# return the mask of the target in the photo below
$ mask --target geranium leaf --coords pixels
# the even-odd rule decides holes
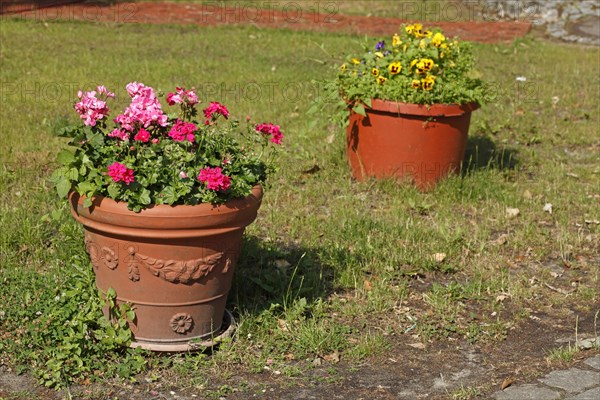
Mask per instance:
[[[80,182],[77,186],[77,191],[80,193],[87,193],[94,192],[96,189],[96,185],[92,184],[94,183],[83,181],[85,182]]]
[[[61,198],[63,198],[67,196],[71,188],[71,183],[67,178],[63,178],[56,184],[56,188],[58,193]]]
[[[112,184],[108,186],[107,190],[110,197],[114,199],[117,199],[120,191],[118,187],[116,185]]]
[[[150,192],[149,190],[145,189],[144,188],[141,194],[140,193],[139,202],[142,204],[147,205],[151,203]]]
[[[74,161],[75,157],[73,153],[67,150],[62,150],[57,156],[57,162],[63,165],[68,165]]]

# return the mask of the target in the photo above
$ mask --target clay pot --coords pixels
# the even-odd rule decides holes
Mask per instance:
[[[471,112],[479,107],[476,103],[457,105],[448,105],[436,104],[431,106],[402,103],[373,99],[371,108],[366,108],[366,117],[355,113],[351,110],[347,132],[347,158],[351,168],[353,177],[360,181],[368,177],[381,178],[394,178],[411,181],[421,190],[431,189],[443,176],[460,171],[466,148]]]
[[[101,197],[94,198],[91,208],[83,208],[83,198],[76,193],[70,193],[71,212],[74,218],[84,226],[86,247],[94,268],[97,287],[105,293],[111,286],[116,292],[118,303],[126,302],[133,305],[137,317],[129,324],[134,336],[133,346],[159,351],[186,351],[194,348],[193,343],[211,338],[222,332],[227,294],[230,289],[235,265],[241,249],[244,228],[255,219],[262,199],[262,189],[257,185],[248,197],[214,206],[210,204],[174,206],[162,205],[152,206],[138,213],[128,210],[125,203]]]

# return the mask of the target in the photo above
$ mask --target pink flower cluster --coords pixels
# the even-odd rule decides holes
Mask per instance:
[[[166,100],[169,105],[182,104],[184,103],[190,106],[196,105],[199,101],[198,97],[193,90],[186,91],[185,88],[176,87],[176,93],[168,93]]]
[[[115,162],[108,166],[108,174],[114,182],[123,182],[127,185],[135,181],[134,180],[133,170],[128,168],[123,164]]]
[[[194,142],[195,136],[194,138],[194,133],[197,129],[197,126],[195,124],[182,121],[179,118],[171,128],[168,134],[174,141],[183,141],[187,140],[190,142]]]
[[[123,129],[119,129],[117,128],[106,135],[110,137],[118,138],[124,141],[129,140],[129,132],[128,132]]]
[[[280,130],[280,125],[275,125],[271,123],[262,123],[255,126],[255,130],[265,135],[270,135],[271,137],[270,141],[276,144],[282,144],[283,135]]]
[[[218,167],[213,168],[207,167],[199,170],[198,178],[201,182],[206,183],[208,190],[225,190],[229,188],[231,184],[231,178],[227,176],[222,173],[222,169]]]
[[[163,113],[161,106],[152,87],[148,87],[141,83],[132,82],[125,86],[128,93],[132,98],[131,104],[125,109],[124,113],[119,115],[115,118],[115,122],[120,124],[125,131],[133,132],[136,126],[147,128],[153,124],[157,124],[161,126],[166,126],[167,122],[167,115]]]
[[[146,129],[142,128],[136,133],[135,137],[134,135],[134,140],[140,141],[145,143],[149,141],[150,139],[150,134]]]
[[[206,118],[205,125],[209,125],[212,120],[213,122],[216,118],[215,114],[219,114],[227,119],[229,116],[229,112],[227,108],[223,105],[217,102],[211,102],[209,106],[203,111]]]
[[[78,91],[78,98],[81,100],[74,105],[75,110],[79,113],[81,119],[84,120],[84,125],[89,126],[95,126],[97,122],[107,116],[109,111],[106,102],[96,97],[97,95],[104,95],[104,99],[109,98],[114,98],[115,95],[107,90],[105,86],[98,86],[96,91],[92,91],[86,92]]]

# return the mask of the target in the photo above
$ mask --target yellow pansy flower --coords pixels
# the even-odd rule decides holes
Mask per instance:
[[[435,79],[434,77],[430,75],[423,79],[421,79],[421,81],[423,89],[428,91],[432,89],[435,83]]]
[[[384,57],[384,54],[381,52],[376,52],[374,53],[377,57],[382,58]]]
[[[403,49],[404,52],[406,52],[408,45],[409,44],[404,44]]]
[[[396,47],[402,44],[402,42],[400,37],[397,33],[393,35],[392,39],[392,43],[393,47]]]
[[[447,43],[442,43],[439,48],[445,51],[441,51],[440,56],[440,58],[444,58],[446,55],[447,54],[451,52],[451,50]]]
[[[371,71],[372,75],[376,77],[379,76],[379,70],[377,68],[373,68]]]
[[[376,80],[377,80],[377,83],[381,85],[382,84],[386,82],[387,80],[388,79],[382,76],[378,76]]]
[[[410,24],[412,25],[407,25],[405,28],[406,33],[410,35],[411,34],[414,32],[414,25]]]
[[[421,83],[420,81],[415,79],[416,80],[412,80],[412,84],[411,85],[413,89],[419,89],[421,87]]]
[[[340,68],[341,72],[345,72],[347,67],[345,63],[341,65]]]
[[[351,61],[354,64],[360,64],[360,59],[356,58],[352,58]]]
[[[430,59],[421,59],[416,65],[418,74],[425,74],[430,71],[431,71],[434,65],[434,61]]]
[[[390,74],[395,75],[401,72],[402,66],[400,62],[392,62],[388,67]]]
[[[433,37],[431,41],[432,44],[437,47],[440,47],[445,40],[445,38],[443,34],[438,32]]]
[[[411,61],[410,66],[411,70],[419,61],[418,59],[415,59]]]
[[[425,39],[421,39],[421,41],[419,43],[419,48],[421,49],[425,49],[427,45],[427,41],[426,43]]]
[[[422,28],[422,24],[418,23],[417,23],[413,25],[413,31],[414,35],[416,38],[420,38],[425,37],[425,34],[423,32]]]
[[[423,66],[426,71],[430,71],[433,67],[435,65],[433,60],[431,59],[422,59],[421,61],[423,64]]]

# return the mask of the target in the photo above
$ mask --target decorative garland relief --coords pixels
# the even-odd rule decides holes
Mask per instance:
[[[238,253],[228,251],[215,253],[206,257],[189,260],[165,260],[154,258],[140,254],[136,250],[134,246],[129,245],[127,248],[128,255],[125,260],[128,270],[128,276],[131,281],[136,282],[140,280],[140,266],[144,267],[154,275],[164,280],[175,283],[188,283],[206,276],[212,272],[219,262],[224,261],[225,263],[222,273],[226,275],[231,265],[235,262],[233,255]],[[114,244],[110,246],[98,246],[86,232],[85,239],[85,247],[90,256],[93,266],[97,269],[104,266],[112,270],[117,268],[119,259],[118,254],[118,244]]]

